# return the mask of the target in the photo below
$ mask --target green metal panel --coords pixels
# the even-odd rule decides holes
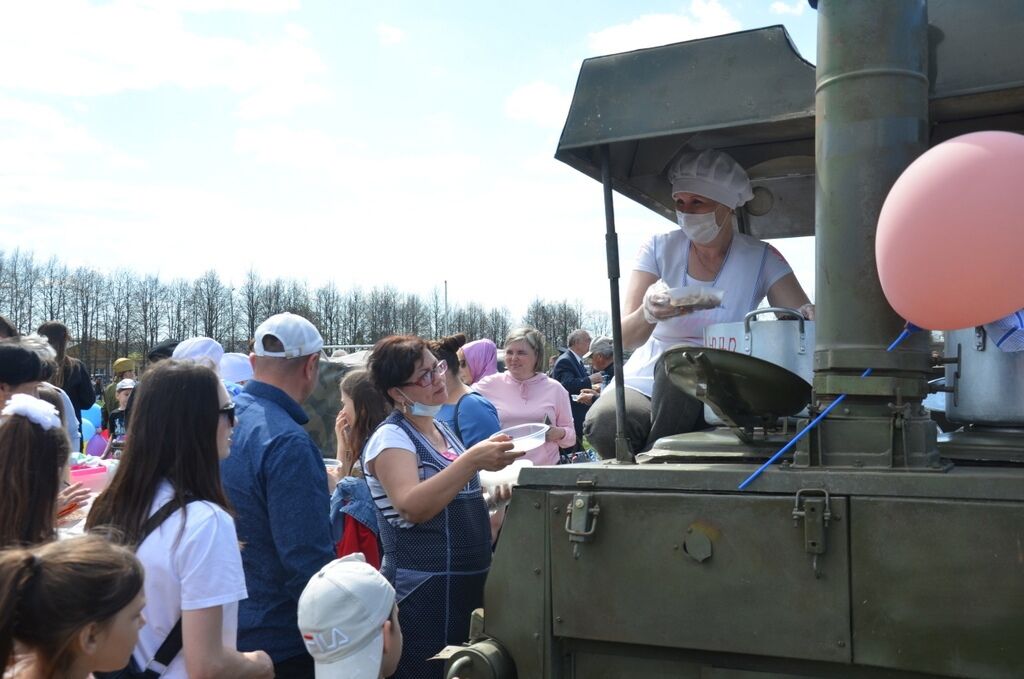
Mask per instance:
[[[485,588],[485,633],[501,642],[514,660],[519,678],[552,676],[548,668],[551,660],[550,578],[547,554],[548,496],[542,492],[518,488],[508,511]]]
[[[565,532],[565,509],[574,494],[554,491],[551,495],[551,560],[553,633],[559,637],[845,662],[850,660],[846,501],[842,498],[832,498],[833,520],[827,530],[827,552],[819,558],[821,578],[814,575],[811,556],[805,549],[803,525],[793,525],[793,497],[776,497],[596,492],[600,508],[593,542],[579,545],[577,558]]]
[[[851,552],[854,658],[857,664],[931,672],[945,676],[987,678],[1024,676],[1024,504],[997,502],[955,502],[863,497],[851,499]]]

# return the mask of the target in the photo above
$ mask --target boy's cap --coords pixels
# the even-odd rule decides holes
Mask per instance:
[[[312,323],[303,317],[287,312],[269,317],[256,328],[254,340],[254,352],[257,356],[279,358],[294,358],[314,354],[321,351],[324,343],[320,333]],[[277,338],[284,347],[283,351],[266,351],[263,346],[263,340],[266,335],[271,335]]]
[[[298,625],[308,651],[315,660],[315,675],[317,679],[375,679],[379,676],[383,652],[383,623],[389,619],[395,600],[395,591],[385,577],[366,562],[362,554],[356,552],[331,562],[311,578],[298,601]]]
[[[136,385],[136,381],[134,379],[126,378],[118,382],[116,386],[116,391],[118,392],[123,390],[134,389]]]
[[[115,374],[128,371],[135,371],[135,364],[133,360],[127,357],[123,357],[115,360],[112,367],[113,371]]]

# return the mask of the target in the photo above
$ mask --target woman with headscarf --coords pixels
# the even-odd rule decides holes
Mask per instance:
[[[480,339],[463,345],[457,352],[459,361],[460,377],[466,385],[472,385],[485,377],[497,373],[497,351],[495,343],[489,339]]]
[[[685,152],[672,166],[668,174],[680,229],[649,237],[636,258],[624,298],[622,325],[623,349],[635,350],[623,368],[626,416],[626,437],[633,453],[650,449],[656,440],[665,436],[703,428],[703,403],[672,386],[659,362],[664,350],[677,345],[703,346],[703,330],[710,324],[740,321],[767,296],[771,305],[798,309],[806,318],[813,318],[814,309],[785,259],[774,247],[739,231],[735,212],[754,196],[744,168],[726,154],[710,149],[698,152]],[[613,457],[616,425],[614,397],[598,398],[584,422],[584,434],[603,457]],[[664,293],[665,287],[708,286],[725,291],[724,303],[714,308],[675,307]]]

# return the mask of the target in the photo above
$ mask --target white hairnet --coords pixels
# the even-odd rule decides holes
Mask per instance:
[[[749,179],[742,167],[726,154],[713,149],[685,153],[673,164],[668,173],[668,178],[672,185],[672,195],[682,192],[693,193],[716,201],[732,209],[744,204],[753,197]]]

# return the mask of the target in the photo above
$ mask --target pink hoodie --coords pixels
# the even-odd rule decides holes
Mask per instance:
[[[507,372],[490,375],[472,386],[497,408],[501,428],[506,428],[527,423],[544,423],[546,415],[550,424],[565,429],[565,437],[557,442],[546,442],[541,446],[526,453],[525,458],[530,460],[536,465],[555,465],[559,459],[559,447],[567,448],[575,445],[576,437],[568,392],[561,384],[541,372],[524,381],[518,381]]]

